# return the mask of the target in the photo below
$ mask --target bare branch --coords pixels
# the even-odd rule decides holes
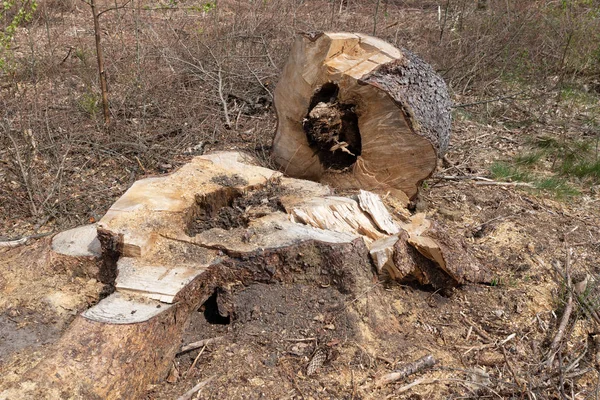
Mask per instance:
[[[126,5],[132,2],[132,0],[127,0],[125,3],[119,6],[112,7],[102,11],[97,14],[97,16],[98,18],[105,13],[111,11],[125,8]],[[84,1],[86,0],[82,0]]]
[[[18,164],[23,182],[27,191],[28,196],[30,201],[31,210],[33,215],[37,215],[38,211],[33,197],[33,193],[31,189],[30,184],[29,175],[25,169],[18,145],[13,137],[8,130],[9,129],[5,129],[7,135],[15,148],[16,160]]]

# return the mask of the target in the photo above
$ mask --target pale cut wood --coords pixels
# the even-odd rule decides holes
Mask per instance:
[[[278,123],[273,143],[273,157],[286,175],[319,181],[341,188],[359,188],[384,193],[388,192],[406,201],[417,194],[419,184],[431,174],[447,148],[450,135],[450,101],[445,83],[430,66],[408,51],[398,49],[379,39],[358,33],[316,33],[298,35],[274,94]]]
[[[117,292],[104,299],[95,306],[82,313],[81,316],[91,321],[113,324],[130,324],[143,323],[155,317],[159,314],[169,309],[171,305],[150,300]]]
[[[303,223],[320,229],[353,234],[359,234],[365,236],[369,241],[379,239],[385,236],[371,221],[367,215],[361,209],[357,202],[349,198],[335,197],[328,197],[306,202],[294,208],[291,213],[293,221]]]
[[[425,213],[417,213],[410,217],[408,221],[400,224],[400,227],[410,235],[417,236],[421,235],[425,232],[430,228],[432,223],[431,220],[427,219]]]
[[[396,235],[380,239],[371,243],[369,249],[371,257],[376,267],[378,273],[381,274],[386,270],[392,279],[396,279],[400,277],[394,264],[393,261],[394,246],[399,239]]]
[[[361,189],[358,195],[359,204],[362,210],[369,214],[372,219],[380,230],[388,234],[393,235],[397,234],[400,230],[397,224],[394,222],[392,217],[378,195]]]
[[[101,257],[101,246],[97,236],[97,229],[96,224],[87,225],[78,227],[65,231],[59,233],[54,236],[52,240],[52,250],[57,253],[75,257]]]
[[[122,257],[117,264],[119,273],[115,282],[115,288],[123,293],[132,292],[165,303],[172,304],[177,294],[195,278],[206,270],[206,266],[198,265],[153,265],[135,258],[127,257]]]
[[[181,240],[204,247],[223,251],[230,255],[235,256],[251,253],[259,249],[276,249],[290,246],[299,241],[306,241],[315,240],[327,243],[348,243],[361,237],[359,233],[348,228],[344,231],[337,231],[330,229],[325,229],[305,224],[292,216],[285,214],[277,214],[263,217],[251,223],[248,229],[235,229],[228,231],[217,228],[202,232],[192,238],[186,237]]]

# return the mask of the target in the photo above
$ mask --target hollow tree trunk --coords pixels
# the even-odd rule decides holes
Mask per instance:
[[[289,176],[319,181],[341,188],[360,188],[382,192],[392,192],[402,197],[415,198],[420,183],[432,173],[440,156],[447,150],[450,134],[450,102],[446,85],[430,66],[407,50],[400,50],[383,41],[363,34],[345,33],[306,33],[298,36],[275,92],[275,105],[279,120],[273,144],[273,156],[283,172]]]

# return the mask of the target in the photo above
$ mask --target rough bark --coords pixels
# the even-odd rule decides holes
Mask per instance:
[[[341,33],[312,33],[299,35],[293,46],[288,62],[275,91],[275,104],[279,121],[273,144],[273,156],[283,172],[290,176],[318,181],[342,188],[358,188],[392,194],[407,200],[416,196],[420,183],[430,175],[447,149],[450,136],[450,101],[446,85],[430,66],[407,50],[400,50],[380,40],[363,34]]]

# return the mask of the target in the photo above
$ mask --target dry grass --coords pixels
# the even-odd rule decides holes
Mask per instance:
[[[123,8],[104,13],[100,19],[109,90],[112,125],[103,127],[90,9],[84,2],[42,0],[33,21],[19,31],[8,59],[10,66],[2,75],[0,158],[3,167],[0,177],[0,231],[8,238],[43,227],[59,229],[100,217],[109,204],[139,176],[170,171],[190,156],[203,150],[237,147],[255,152],[266,160],[275,123],[271,95],[296,32],[308,30],[340,30],[373,33],[389,41],[420,53],[442,72],[457,95],[495,95],[506,90],[505,82],[535,77],[540,86],[551,89],[567,79],[589,76],[598,71],[597,18],[592,18],[597,7],[577,0],[564,7],[549,1],[516,6],[512,2],[488,1],[487,9],[478,9],[475,2],[457,1],[442,3],[411,1],[382,1],[375,16],[376,2],[342,1],[219,1],[216,6],[207,1],[131,2]],[[113,2],[99,2],[100,11],[114,6]],[[588,88],[598,83],[588,78]],[[472,98],[458,96],[459,103]]]

